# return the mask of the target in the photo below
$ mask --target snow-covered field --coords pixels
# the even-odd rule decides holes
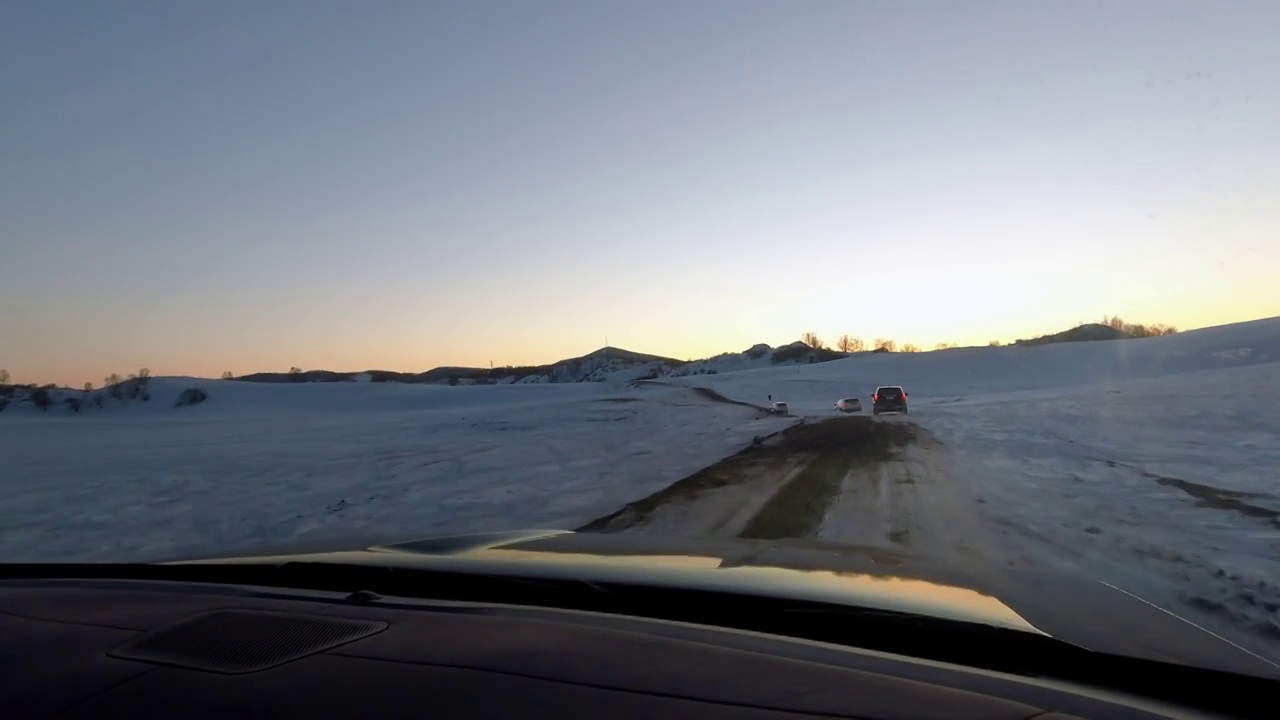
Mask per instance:
[[[786,425],[742,406],[711,402],[681,388],[630,389],[593,384],[466,387],[356,383],[318,384],[253,384],[230,381],[160,378],[152,381],[152,401],[93,414],[45,416],[37,410],[0,413],[0,556],[7,561],[139,561],[202,553],[222,553],[290,542],[352,537],[355,541],[385,542],[441,533],[541,527],[573,527],[654,491]],[[182,387],[206,387],[211,399],[195,407],[172,407]]]
[[[698,394],[691,387],[710,388],[731,399],[764,406],[768,396],[788,402],[794,415],[832,417],[834,400],[855,394],[866,402],[877,384],[903,384],[910,394],[911,416],[878,420],[918,425],[922,440],[904,448],[899,460],[846,476],[813,534],[825,540],[888,547],[998,572],[1004,567],[1045,569],[1107,582],[1188,615],[1253,650],[1280,657],[1280,318],[1147,339],[1005,348],[966,348],[919,354],[863,354],[840,361],[668,378],[636,388],[623,383],[454,387],[372,383],[261,384],[182,378],[153,379],[151,402],[78,415],[14,407],[0,414],[0,556],[8,561],[139,560],[236,551],[297,541],[352,538],[353,542],[388,542],[441,533],[527,527],[575,527],[639,500],[795,422]],[[649,530],[702,534],[740,532],[792,473],[778,473],[707,495],[655,519]],[[210,399],[195,407],[172,407],[178,392],[192,385],[207,389]]]

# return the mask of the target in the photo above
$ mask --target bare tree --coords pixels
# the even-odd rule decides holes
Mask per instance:
[[[116,373],[113,373],[104,378],[104,387],[109,387],[117,384],[122,382],[122,378]]]
[[[295,366],[289,369],[288,373],[288,377],[291,382],[300,382],[303,380],[302,369]]]
[[[8,384],[10,379],[10,373],[5,369],[0,369],[0,385],[4,384]]]
[[[151,372],[149,368],[144,367],[139,370],[136,377],[145,379],[151,377]]]
[[[875,350],[885,352],[892,352],[896,351],[897,346],[895,341],[891,339],[877,338],[874,342]]]
[[[1130,337],[1135,338],[1153,337],[1177,333],[1177,327],[1158,323],[1147,325],[1139,323],[1128,323],[1118,316],[1103,316],[1102,324],[1122,332]]]
[[[94,386],[91,381],[85,382],[83,387],[85,392],[92,392]]]
[[[905,343],[902,348],[902,352],[907,353],[918,353],[922,350],[916,345],[911,343]]]
[[[837,349],[846,353],[853,353],[865,351],[865,342],[860,338],[852,337],[846,334],[841,336],[837,343]]]
[[[229,380],[234,379],[234,374],[230,371],[224,371],[221,375],[221,379],[225,380]]]
[[[823,343],[819,338],[815,332],[806,332],[801,334],[801,342],[815,349],[822,349],[825,347]]]
[[[940,350],[951,349],[957,347],[956,343],[940,342],[935,347],[936,350]]]
[[[1102,323],[1103,324],[1114,329],[1124,331],[1126,328],[1126,323],[1118,316],[1104,316]]]
[[[994,339],[989,341],[989,347],[1001,347],[1003,344],[999,339]]]

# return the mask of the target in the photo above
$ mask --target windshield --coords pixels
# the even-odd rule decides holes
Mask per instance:
[[[643,537],[650,555],[725,556],[729,541],[830,552],[778,561],[830,571],[841,552],[946,587],[977,588],[1011,607],[1080,613],[1079,599],[1026,578],[1112,589],[1172,612],[1254,653],[1280,662],[1280,204],[1280,3],[1256,2],[524,2],[469,3],[168,3],[10,4],[0,31],[5,160],[0,178],[0,559],[6,562],[151,562],[325,543],[355,548],[466,533],[564,528],[591,538]],[[1096,616],[1083,629],[1131,638],[1139,626]],[[829,267],[848,268],[840,283],[822,278]]]

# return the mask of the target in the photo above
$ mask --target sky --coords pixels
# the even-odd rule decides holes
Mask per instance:
[[[1107,315],[1194,328],[1280,314],[1280,82],[1280,2],[1122,2],[676,1],[616,2],[259,0],[118,2],[6,2],[0,26],[0,360],[16,381],[79,384],[146,366],[156,375],[207,375],[301,368],[422,370],[441,365],[534,364],[582,354],[607,344],[684,359],[794,340],[804,331],[909,342],[979,344],[1053,332]]]

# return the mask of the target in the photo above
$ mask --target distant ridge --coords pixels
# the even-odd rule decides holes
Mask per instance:
[[[774,365],[808,364],[845,358],[848,354],[826,349],[815,349],[799,341],[776,348],[761,343],[739,353],[727,353],[703,360],[686,361],[613,347],[604,347],[581,356],[538,366],[506,366],[489,369],[447,366],[416,373],[376,370],[349,372],[310,370],[294,373],[262,372],[236,377],[237,381],[271,383],[302,382],[387,382],[465,385],[596,382],[613,381],[625,382],[676,375],[707,374]]]
[[[1096,323],[1082,325],[1061,332],[1029,339],[1020,339],[1015,341],[1014,345],[1031,346],[1058,343],[1129,339],[1133,337],[1119,329],[1110,326]]]

